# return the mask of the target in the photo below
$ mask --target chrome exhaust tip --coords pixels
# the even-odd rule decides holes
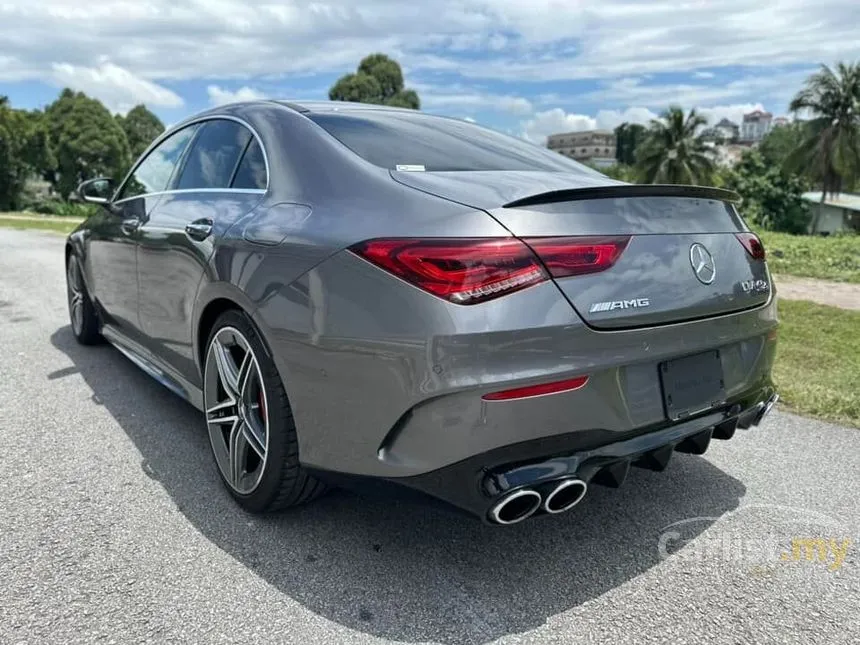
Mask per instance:
[[[543,509],[548,513],[555,514],[564,512],[572,508],[582,500],[587,491],[587,484],[582,480],[575,478],[562,480],[546,497],[543,503]]]
[[[779,400],[779,394],[773,394],[766,403],[764,403],[760,411],[756,417],[752,425],[758,426],[771,411]]]
[[[490,519],[497,524],[508,525],[515,524],[526,519],[536,512],[541,507],[541,495],[533,489],[520,489],[503,498],[490,509]]]

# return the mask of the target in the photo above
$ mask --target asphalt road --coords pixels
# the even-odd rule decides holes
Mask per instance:
[[[0,643],[151,642],[214,643],[300,643],[439,642],[449,644],[614,642],[850,643],[860,641],[860,503],[860,432],[776,412],[763,427],[714,444],[705,457],[677,455],[664,474],[635,470],[622,490],[594,489],[580,506],[563,516],[536,520],[508,528],[493,528],[449,512],[337,492],[297,511],[260,519],[242,513],[220,487],[199,413],[141,373],[112,347],[83,348],[75,343],[67,323],[61,237],[0,228],[0,627]],[[792,538],[823,538],[823,562],[817,548],[792,550]]]

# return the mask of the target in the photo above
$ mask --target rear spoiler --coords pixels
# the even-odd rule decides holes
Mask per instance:
[[[736,203],[740,201],[740,196],[732,191],[718,188],[689,185],[629,184],[557,190],[537,194],[518,199],[504,205],[504,209],[566,201],[574,201],[613,198],[658,197],[673,197],[694,198]]]

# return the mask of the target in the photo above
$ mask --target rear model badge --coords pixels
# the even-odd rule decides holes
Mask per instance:
[[[716,272],[714,259],[708,250],[701,243],[694,243],[690,248],[690,262],[697,279],[702,283],[706,285],[711,284],[714,280]]]
[[[637,308],[641,308],[650,306],[650,298],[635,298],[637,299],[602,302],[592,304],[589,310],[589,313],[608,311],[619,309]]]

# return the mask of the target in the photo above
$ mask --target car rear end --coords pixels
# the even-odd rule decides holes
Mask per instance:
[[[349,415],[350,425],[337,442],[313,437],[300,446],[303,462],[316,470],[384,480],[432,495],[494,523],[513,524],[535,514],[561,512],[573,507],[593,484],[620,486],[633,465],[662,471],[675,451],[702,454],[712,439],[730,439],[737,429],[756,425],[776,399],[771,380],[777,322],[774,292],[760,241],[745,226],[726,191],[694,187],[626,185],[596,180],[589,187],[576,175],[502,172],[420,172],[391,170],[395,182],[483,211],[501,226],[496,237],[473,237],[449,226],[437,235],[364,238],[312,270],[302,288],[339,295],[326,300],[325,314],[335,332],[316,336],[316,350],[299,359],[326,373],[325,383],[342,401],[328,400],[325,413],[296,410],[309,424],[336,423]]]
[[[499,330],[448,337],[436,349],[453,368],[451,389],[413,407],[382,444],[378,458],[400,464],[431,455],[450,469],[403,481],[448,499],[499,523],[517,522],[533,512],[554,512],[572,507],[592,481],[618,487],[633,464],[662,471],[674,450],[703,454],[711,438],[730,439],[736,428],[754,426],[775,397],[770,378],[776,339],[776,317],[772,287],[759,238],[746,230],[725,193],[658,187],[628,187],[535,196],[490,212],[515,235],[502,240],[376,240],[360,244],[352,250],[367,261],[430,294],[464,308],[483,308],[488,319],[500,321]],[[530,326],[511,322],[531,319],[501,303],[542,283],[556,287],[557,306],[572,314],[563,324]],[[473,387],[461,387],[464,375],[472,376]]]

